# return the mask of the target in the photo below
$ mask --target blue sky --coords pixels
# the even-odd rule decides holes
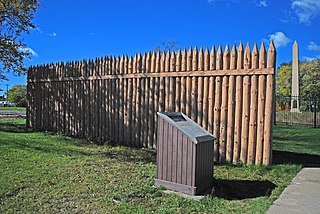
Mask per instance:
[[[25,60],[26,66],[55,62],[77,60],[99,57],[107,55],[115,55],[124,54],[133,55],[138,52],[153,51],[162,41],[178,41],[177,48],[183,48],[193,46],[231,45],[250,42],[252,48],[254,41],[260,45],[263,40],[269,46],[269,40],[273,39],[277,48],[277,65],[291,61],[291,51],[294,40],[299,43],[300,60],[310,60],[314,58],[320,58],[320,0],[192,0],[123,0],[119,1],[103,0],[40,0],[40,7],[35,15],[34,22],[36,26],[29,35],[23,35],[28,49],[33,55],[31,60]],[[13,75],[7,75],[10,81],[0,83],[0,88],[6,90],[5,84],[9,84],[9,88],[16,84],[26,84],[26,76],[17,77]]]

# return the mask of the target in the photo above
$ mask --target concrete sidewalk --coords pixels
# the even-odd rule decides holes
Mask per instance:
[[[267,213],[270,214],[293,214],[297,213],[306,214],[320,214],[320,167],[304,167],[293,180],[291,184],[286,188],[280,196],[273,204],[269,209]]]

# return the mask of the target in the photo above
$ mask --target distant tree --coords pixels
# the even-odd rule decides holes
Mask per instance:
[[[178,50],[177,46],[178,42],[176,41],[163,41],[165,42],[160,42],[162,43],[155,48],[155,52],[161,51],[159,52],[165,52],[169,51],[170,52],[174,51],[174,52]]]
[[[23,58],[29,58],[31,53],[26,47],[26,45],[21,37],[21,33],[29,33],[34,27],[32,20],[35,12],[38,7],[38,0],[0,0],[0,81],[7,79],[4,73],[7,72],[13,72],[20,75],[26,72],[26,70],[23,65]]]
[[[314,59],[316,60],[301,62],[299,65],[299,78],[300,92],[300,96],[311,98],[316,97],[320,99],[320,59]],[[277,87],[276,89],[277,93],[282,95],[289,96],[291,95],[292,70],[292,63],[282,63],[278,69],[278,74],[276,78]]]
[[[14,103],[18,106],[22,107],[26,107],[27,103],[27,92],[26,85],[19,85],[19,84],[14,86],[9,90],[7,95],[8,99],[9,102]]]
[[[276,79],[277,88],[276,89],[277,94],[280,94],[285,96],[289,96],[291,95],[291,91],[292,69],[292,63],[282,63],[278,69],[278,75]]]
[[[301,74],[301,95],[305,97],[311,98],[315,98],[320,99],[320,59],[316,59],[309,62],[303,62],[300,67]]]

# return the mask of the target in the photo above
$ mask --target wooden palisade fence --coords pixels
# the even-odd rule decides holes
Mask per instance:
[[[270,164],[272,157],[272,123],[274,100],[276,50],[271,42],[267,55],[263,42],[259,51],[255,43],[252,52],[248,43],[245,50],[241,43],[238,48],[233,45],[231,53],[227,44],[223,53],[222,47],[209,49],[198,48],[174,52],[137,54],[134,58],[126,56],[117,57],[111,56],[94,60],[62,63],[31,67],[28,73],[28,94],[27,125],[33,129],[64,133],[68,135],[79,136],[104,141],[113,141],[119,144],[141,147],[156,147],[157,112],[170,111],[181,111],[210,132],[217,138],[214,144],[214,161],[226,161],[235,163],[239,162],[251,164]]]

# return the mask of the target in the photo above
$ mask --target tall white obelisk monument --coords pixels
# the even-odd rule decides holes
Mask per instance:
[[[291,112],[300,112],[299,103],[299,60],[298,49],[298,45],[296,41],[295,41],[293,45],[292,65],[292,77],[291,104]]]

